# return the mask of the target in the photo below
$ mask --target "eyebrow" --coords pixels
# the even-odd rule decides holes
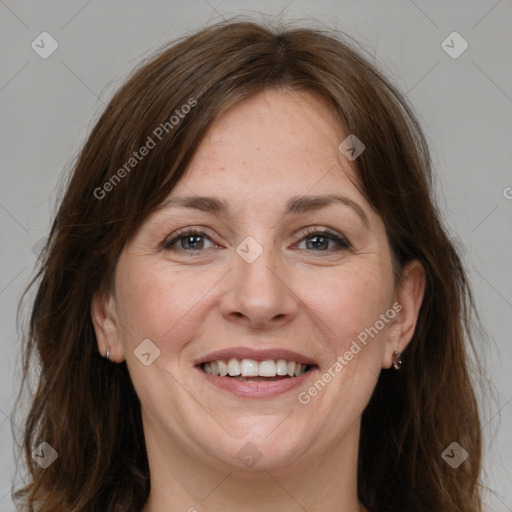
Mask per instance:
[[[307,196],[296,196],[289,199],[286,204],[284,214],[287,215],[297,215],[311,212],[319,210],[333,204],[342,204],[349,207],[354,210],[367,226],[369,226],[369,220],[366,214],[360,205],[346,197],[334,194],[327,195]],[[158,210],[172,207],[182,207],[196,209],[204,212],[220,214],[229,212],[230,208],[229,203],[221,199],[215,197],[201,196],[179,196],[164,201],[158,208]]]

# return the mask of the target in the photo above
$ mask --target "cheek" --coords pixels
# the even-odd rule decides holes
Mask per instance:
[[[137,343],[146,338],[154,340],[161,350],[171,351],[178,347],[185,334],[189,337],[193,334],[195,328],[200,325],[199,314],[202,303],[222,276],[218,271],[202,272],[187,269],[178,271],[161,262],[157,262],[153,265],[138,265],[133,262],[120,263],[116,277],[116,310],[121,324],[130,344]]]
[[[326,354],[317,379],[310,388],[305,389],[300,397],[301,403],[313,403],[319,418],[327,416],[338,418],[325,427],[326,438],[333,438],[346,431],[349,425],[358,418],[366,406],[372,394],[382,367],[387,329],[387,323],[381,319],[381,315],[385,315],[391,306],[394,288],[392,279],[376,264],[372,271],[370,266],[345,268],[324,282],[324,287],[320,281],[315,294],[309,292],[308,309],[325,342]]]
[[[385,315],[391,305],[394,288],[391,274],[383,271],[377,263],[374,268],[367,266],[348,266],[339,270],[336,274],[326,275],[325,279],[317,280],[317,285],[314,290],[304,282],[302,297],[308,298],[304,301],[320,329],[330,342],[332,350],[337,357],[349,350],[354,340],[360,340],[361,350],[353,357],[360,359],[368,353],[370,345],[363,342],[383,340],[387,327],[387,323],[380,321],[381,315]],[[383,343],[372,343],[376,357],[381,351]],[[356,346],[353,351],[358,351]]]

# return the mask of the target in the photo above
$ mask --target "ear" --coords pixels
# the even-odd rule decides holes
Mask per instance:
[[[124,360],[124,353],[120,333],[120,328],[115,309],[115,301],[112,293],[102,290],[98,290],[93,296],[91,303],[91,316],[96,336],[99,352],[104,358],[109,347],[110,351],[110,360],[114,362],[119,363]]]
[[[411,340],[413,336],[424,295],[425,287],[425,272],[423,267],[418,260],[414,260],[405,264],[400,281],[397,286],[393,308],[397,313],[388,327],[388,336],[383,364],[383,368],[388,368],[392,367],[393,351],[403,352]]]

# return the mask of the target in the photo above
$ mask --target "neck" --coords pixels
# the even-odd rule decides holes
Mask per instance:
[[[220,465],[208,459],[207,455],[184,449],[182,443],[177,443],[159,429],[146,429],[146,442],[151,479],[151,492],[143,512],[166,512],[170,510],[181,510],[191,512],[229,512],[234,511],[255,512],[263,510],[278,512],[304,511],[313,512],[365,512],[357,497],[357,451],[359,435],[359,423],[333,446],[326,447],[324,451],[306,452],[285,467],[257,470],[258,464],[247,470],[232,466]]]

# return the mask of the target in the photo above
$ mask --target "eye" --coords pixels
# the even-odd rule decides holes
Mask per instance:
[[[351,244],[342,236],[329,230],[316,228],[307,232],[297,244],[298,249],[318,252],[322,252],[344,250],[351,248]],[[187,229],[173,234],[162,243],[162,248],[171,251],[198,252],[215,247],[218,247],[204,231]]]
[[[298,245],[299,249],[311,250],[317,252],[343,250],[351,248],[350,243],[343,237],[335,233],[325,229],[321,230],[315,229],[308,232],[301,240]],[[300,245],[305,243],[305,247]]]
[[[208,236],[204,232],[193,230],[186,230],[178,233],[165,240],[162,245],[165,250],[194,252],[214,247],[216,246]]]

